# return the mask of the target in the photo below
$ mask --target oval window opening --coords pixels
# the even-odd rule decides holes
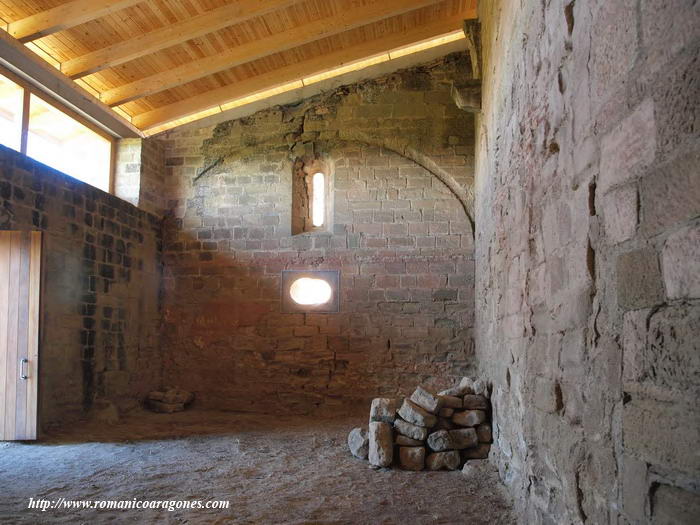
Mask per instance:
[[[292,283],[289,293],[293,301],[300,305],[305,305],[307,306],[324,304],[329,302],[332,296],[332,289],[328,282],[322,279],[317,279],[305,277],[298,279]]]

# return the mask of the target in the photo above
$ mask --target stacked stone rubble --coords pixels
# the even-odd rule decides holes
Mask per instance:
[[[352,454],[360,459],[368,459],[373,467],[387,467],[397,465],[406,470],[456,470],[470,460],[488,458],[492,438],[491,423],[491,408],[488,391],[485,382],[464,377],[456,386],[434,394],[418,386],[410,397],[399,401],[389,398],[377,398],[372,401],[370,410],[369,433],[360,428],[353,429],[348,436],[348,445]]]

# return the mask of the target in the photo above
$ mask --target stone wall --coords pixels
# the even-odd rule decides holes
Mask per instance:
[[[114,189],[114,194],[121,199],[126,201],[143,210],[159,216],[163,215],[165,208],[163,189],[165,169],[164,153],[162,143],[156,139],[122,139],[118,141],[116,155]]]
[[[383,395],[395,395],[417,384],[448,383],[472,369],[473,282],[472,231],[464,206],[473,175],[473,117],[457,110],[450,98],[451,81],[470,69],[464,54],[457,54],[435,63],[330,92],[289,107],[278,107],[213,127],[169,132],[162,137],[166,150],[166,194],[170,211],[164,236],[165,286],[165,322],[163,342],[166,382],[195,392],[202,406],[240,410],[305,412],[355,402]],[[333,186],[333,231],[291,235],[292,183],[295,161],[321,158],[330,169]],[[339,269],[341,273],[341,305],[339,314],[281,314],[280,275],[283,269]]]
[[[478,123],[476,193],[476,344],[479,366],[492,379],[497,463],[503,480],[514,490],[525,523],[690,523],[699,513],[700,461],[696,448],[700,438],[699,388],[700,268],[700,192],[698,131],[700,12],[697,2],[651,0],[511,2],[495,0],[480,3],[485,61],[483,111]]]
[[[43,424],[64,423],[80,417],[98,400],[111,400],[121,409],[133,408],[150,388],[159,387],[161,367],[158,342],[160,322],[159,308],[161,220],[117,198],[54,170],[14,151],[0,146],[0,230],[43,230],[43,275],[40,362],[40,419]]]

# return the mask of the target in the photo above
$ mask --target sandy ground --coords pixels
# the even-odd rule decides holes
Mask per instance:
[[[138,412],[114,426],[93,422],[58,431],[35,443],[0,443],[0,523],[122,523],[361,524],[514,524],[504,489],[486,461],[470,462],[477,467],[466,477],[459,472],[409,472],[398,470],[372,470],[367,463],[350,456],[345,441],[349,429],[366,423],[363,417],[336,419],[305,417],[276,417],[191,410],[171,415]],[[51,510],[43,511],[26,509],[30,499],[102,500],[229,500],[229,510]]]

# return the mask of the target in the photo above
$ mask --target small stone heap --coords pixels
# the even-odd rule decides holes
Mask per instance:
[[[486,382],[465,377],[455,387],[442,391],[435,395],[418,386],[410,398],[403,399],[401,405],[393,398],[376,398],[371,403],[369,431],[357,427],[348,434],[348,445],[353,456],[368,460],[373,467],[388,467],[397,462],[404,470],[457,470],[468,460],[487,458],[492,440],[491,409]]]
[[[167,388],[162,391],[153,391],[148,394],[146,401],[147,407],[154,412],[165,413],[170,413],[182,411],[194,400],[194,394],[190,392],[174,388]]]

